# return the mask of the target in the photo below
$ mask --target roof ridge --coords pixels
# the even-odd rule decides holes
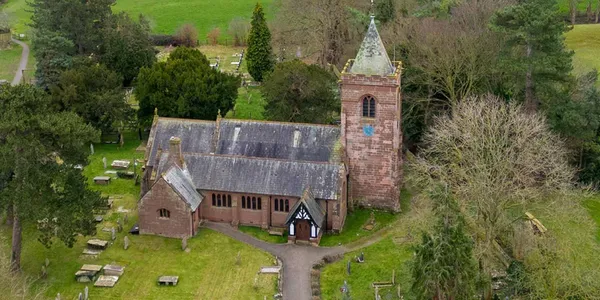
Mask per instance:
[[[313,164],[317,164],[337,166],[344,164],[342,163],[335,163],[323,161],[315,161],[295,160],[276,158],[260,157],[256,157],[239,155],[219,154],[215,154],[195,152],[184,152],[183,155],[210,157],[236,158],[254,160],[263,160],[287,162]],[[163,151],[163,155],[169,153],[164,151]]]

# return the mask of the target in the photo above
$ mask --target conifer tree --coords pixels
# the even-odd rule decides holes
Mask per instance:
[[[255,80],[261,82],[266,74],[272,71],[274,67],[274,59],[271,44],[271,34],[266,22],[262,6],[258,2],[257,4],[252,17],[250,33],[248,39],[247,61],[248,71]]]

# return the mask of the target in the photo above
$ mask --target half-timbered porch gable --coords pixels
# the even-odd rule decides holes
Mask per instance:
[[[319,238],[321,234],[325,219],[325,212],[315,199],[311,191],[310,187],[305,189],[301,198],[291,209],[286,219],[286,224],[289,229],[289,235],[294,240],[304,240],[318,243]]]

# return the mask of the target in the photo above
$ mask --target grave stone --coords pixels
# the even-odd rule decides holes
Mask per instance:
[[[359,263],[363,263],[364,261],[364,252],[360,252],[362,253],[358,256],[357,261]]]
[[[42,264],[41,271],[41,277],[42,279],[46,279],[47,277],[47,270],[45,266],[43,265]]]
[[[49,259],[47,257],[45,260],[45,266],[48,267],[50,262],[49,263]]]
[[[57,295],[55,299],[56,300],[61,300],[61,296],[60,293],[57,293]]]
[[[94,286],[99,287],[113,287],[117,282],[119,278],[118,276],[111,276],[103,275],[98,278],[99,279],[95,282]]]
[[[114,228],[112,228],[111,233],[111,238],[113,242],[116,238],[116,232]]]
[[[128,237],[126,235],[124,238],[124,250],[127,250],[129,248],[129,244],[130,242]]]
[[[94,145],[92,144],[90,144],[91,155],[94,155]]]
[[[184,252],[187,248],[187,237],[183,237],[185,238],[182,238],[182,249]]]
[[[347,264],[347,274],[350,275],[351,275],[351,260],[349,260]]]
[[[84,300],[88,300],[89,298],[89,290],[88,286],[85,286],[84,291]]]
[[[83,300],[83,294],[80,292],[78,296],[78,300]]]
[[[108,168],[107,167],[107,161],[106,157],[103,157],[102,160],[104,169]]]
[[[123,266],[115,265],[105,265],[103,269],[104,271],[104,275],[111,276],[119,276],[123,275],[124,271],[124,267]]]
[[[119,233],[122,232],[123,228],[122,223],[120,217],[117,221],[117,230]]]
[[[128,222],[128,215],[126,212],[124,215],[124,224],[127,224]]]
[[[239,250],[236,257],[236,265],[239,265],[237,266],[241,265],[241,254]]]

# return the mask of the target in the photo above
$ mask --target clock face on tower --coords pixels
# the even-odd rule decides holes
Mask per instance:
[[[368,137],[372,137],[374,134],[374,127],[371,125],[363,125],[363,131],[364,135]]]

